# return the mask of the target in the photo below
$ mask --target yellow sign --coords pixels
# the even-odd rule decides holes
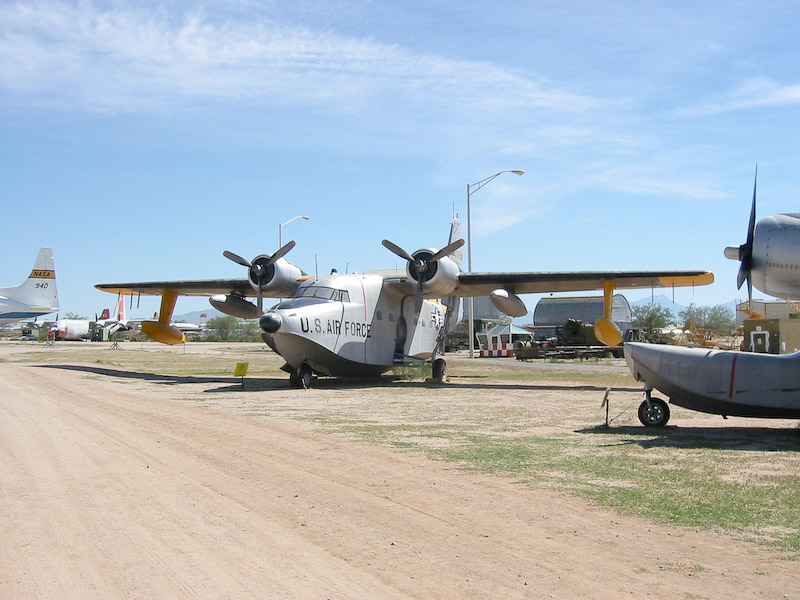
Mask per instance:
[[[247,375],[249,363],[245,362],[241,363],[237,363],[235,369],[234,376],[239,377],[243,377]]]

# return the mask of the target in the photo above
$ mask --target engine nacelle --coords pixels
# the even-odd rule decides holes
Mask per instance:
[[[764,293],[781,298],[800,299],[800,214],[777,214],[763,219],[758,222],[754,232],[751,276],[753,285]]]
[[[491,292],[490,299],[495,308],[507,315],[513,317],[521,317],[526,315],[528,311],[523,301],[517,295],[510,291],[505,289],[496,289]]]
[[[251,266],[248,272],[248,279],[254,290],[258,290],[259,282],[259,267],[263,268],[263,272],[260,277],[262,293],[269,292],[271,296],[284,297],[292,297],[299,284],[298,280],[303,274],[299,268],[282,257],[272,264],[266,264],[271,255],[260,255],[251,261]]]
[[[251,319],[258,318],[261,314],[256,305],[242,297],[234,294],[225,295],[220,294],[212,296],[209,300],[210,304],[216,309],[227,315],[244,319]]]
[[[446,297],[455,290],[458,284],[459,267],[456,262],[446,256],[432,263],[428,263],[428,259],[437,252],[433,249],[420,249],[411,255],[416,260],[422,259],[427,265],[427,270],[421,274],[417,271],[416,264],[408,261],[406,271],[409,278],[417,283],[421,275],[424,283],[424,293],[437,297]]]

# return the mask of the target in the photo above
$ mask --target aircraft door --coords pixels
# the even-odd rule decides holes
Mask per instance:
[[[397,321],[396,332],[395,355],[404,355],[404,349],[407,338],[407,324],[404,316],[400,315]]]
[[[757,327],[757,330],[750,333],[750,343],[752,351],[758,353],[771,353],[770,342],[770,332],[761,329],[761,327]]]

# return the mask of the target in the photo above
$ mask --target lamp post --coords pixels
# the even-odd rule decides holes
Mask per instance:
[[[524,174],[524,170],[505,170],[496,173],[477,182],[467,185],[467,241],[468,263],[468,272],[472,272],[471,232],[471,195],[480,189],[500,175],[506,173],[512,173],[520,176]],[[470,353],[470,359],[474,359],[474,329],[473,306],[473,297],[470,296],[468,302],[469,343]]]
[[[299,219],[309,220],[311,218],[308,216],[298,215],[287,221],[279,225],[279,243],[278,247],[279,249],[283,247],[282,240],[282,232],[284,227],[296,220]]]

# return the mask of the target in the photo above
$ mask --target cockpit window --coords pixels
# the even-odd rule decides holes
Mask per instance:
[[[295,298],[310,297],[334,301],[349,302],[349,293],[345,290],[341,290],[323,286],[309,286],[298,289]]]

